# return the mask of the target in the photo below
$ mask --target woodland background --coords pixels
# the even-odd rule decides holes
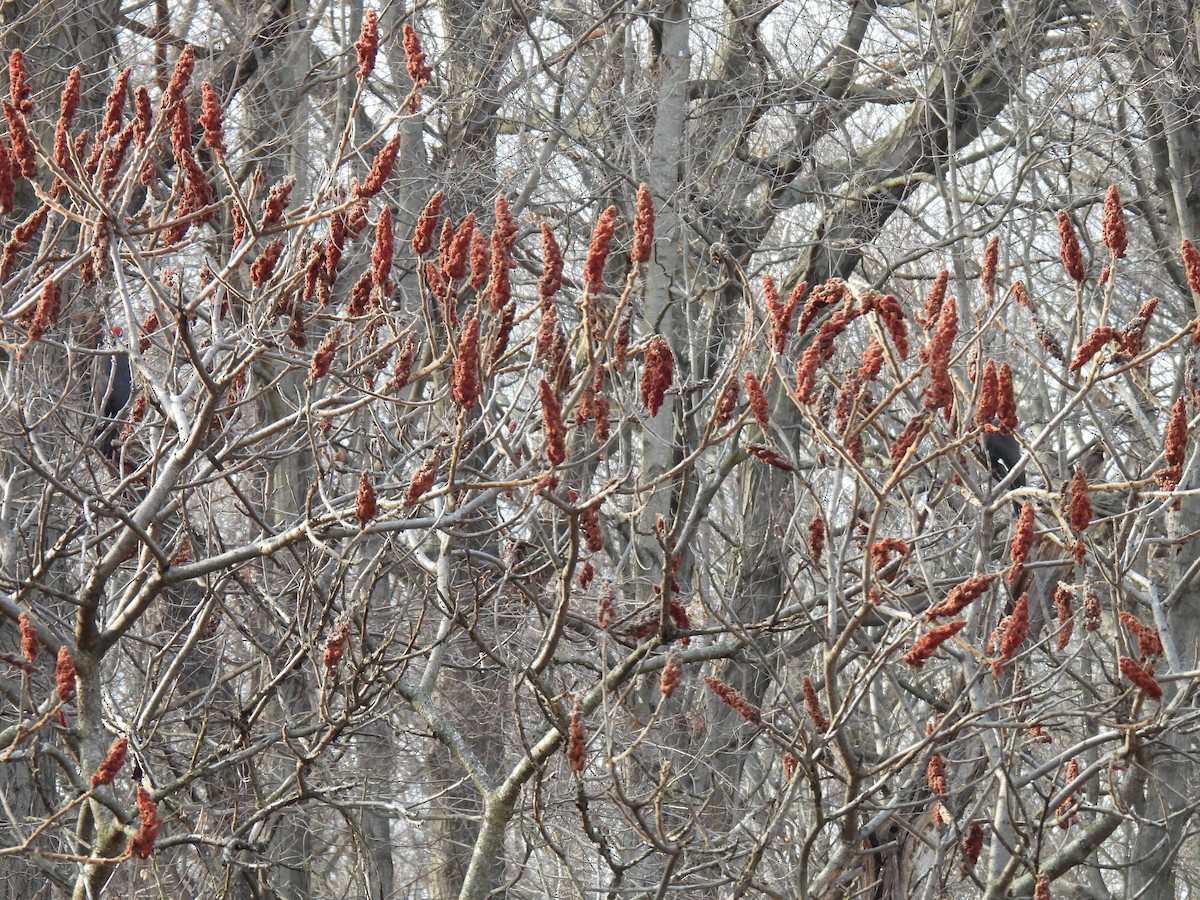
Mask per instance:
[[[954,0],[938,3],[653,0],[429,3],[14,0],[0,9],[9,68],[0,185],[0,793],[0,897],[241,897],[1195,897],[1197,890],[1197,662],[1196,327],[1200,289],[1200,9],[1193,0]],[[135,395],[114,422],[103,415],[119,353],[131,361]],[[985,446],[1007,435],[1020,455],[990,466]]]

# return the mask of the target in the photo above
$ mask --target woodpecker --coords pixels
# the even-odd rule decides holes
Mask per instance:
[[[997,432],[985,432],[983,438],[984,447],[992,474],[998,480],[1003,480],[1022,457],[1022,449],[1016,440],[1010,435]],[[1023,487],[1026,483],[1026,477],[1023,471],[1013,482],[1013,488]]]
[[[123,424],[119,417],[130,401],[132,393],[132,370],[127,352],[117,347],[114,340],[106,343],[110,351],[101,356],[97,374],[101,379],[103,395],[102,418],[94,437],[94,445],[106,456],[110,458],[114,455],[113,445]],[[118,340],[122,332],[119,326],[113,326],[113,337]]]

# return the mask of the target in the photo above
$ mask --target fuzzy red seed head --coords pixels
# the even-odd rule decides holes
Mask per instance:
[[[1124,258],[1128,247],[1128,236],[1122,202],[1117,186],[1113,184],[1108,188],[1105,199],[1105,211],[1103,223],[1103,242],[1114,258]]]
[[[379,35],[377,14],[373,9],[369,9],[364,13],[360,31],[360,35],[355,44],[355,48],[358,67],[356,76],[359,81],[364,81],[373,71],[379,46]]]
[[[31,663],[36,660],[40,647],[40,640],[36,626],[28,614],[23,612],[18,616],[18,624],[21,637],[21,652],[25,660]]]
[[[999,236],[993,236],[988,242],[986,246],[981,269],[981,284],[989,306],[994,298],[999,252]]]
[[[413,253],[418,256],[423,256],[432,248],[433,236],[437,228],[441,206],[444,200],[444,194],[441,190],[432,196],[419,216],[412,243]]]
[[[935,627],[919,637],[912,648],[903,658],[906,663],[914,668],[921,668],[933,655],[940,646],[964,628],[967,624],[966,620],[955,620]]]
[[[805,675],[802,680],[802,690],[805,700],[806,710],[816,730],[820,733],[828,732],[830,724],[823,711],[816,690],[809,677]]]
[[[656,416],[661,408],[667,389],[672,385],[674,370],[674,356],[664,337],[657,335],[652,338],[645,351],[645,365],[641,385],[641,400],[652,416]]]
[[[368,473],[363,472],[360,477],[356,501],[356,518],[361,529],[365,529],[368,523],[375,517],[377,510],[377,500],[376,493]]]
[[[633,244],[631,252],[631,259],[634,265],[649,260],[653,248],[655,217],[655,211],[653,201],[649,187],[643,183],[638,189],[636,211],[633,233]]]
[[[1057,215],[1057,221],[1060,243],[1060,254],[1065,268],[1070,278],[1077,282],[1082,282],[1087,275],[1077,234],[1070,218],[1065,211],[1060,211]]]
[[[472,315],[464,325],[454,366],[452,392],[455,403],[462,409],[469,409],[473,407],[481,392],[479,377],[480,349],[480,322],[478,316]]]
[[[562,465],[566,459],[566,430],[559,401],[552,387],[546,380],[542,379],[539,386],[539,392],[543,413],[543,421],[545,433],[545,450],[548,461],[555,466]]]
[[[610,251],[612,238],[615,230],[617,211],[615,206],[609,206],[602,213],[595,226],[585,263],[583,277],[586,286],[593,294],[603,291],[603,276],[604,266]]]
[[[127,755],[128,744],[126,738],[118,738],[113,741],[105,758],[90,779],[90,785],[93,789],[99,786],[111,784],[122,767]]]
[[[76,687],[76,669],[72,656],[64,644],[58,651],[56,666],[56,680],[57,694],[60,701],[65,702],[74,694]]]

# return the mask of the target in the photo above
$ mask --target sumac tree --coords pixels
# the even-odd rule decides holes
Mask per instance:
[[[809,103],[796,144],[753,98],[764,42],[779,14],[730,2],[704,83],[691,79],[689,4],[668,2],[653,16],[539,16],[576,37],[562,47],[515,12],[477,20],[459,3],[410,21],[347,4],[339,35],[268,9],[238,59],[160,41],[148,64],[104,81],[84,66],[58,74],[12,53],[0,157],[2,390],[0,413],[1,857],[7,894],[222,896],[808,896],[1110,896],[1191,883],[1195,650],[1195,363],[1200,252],[1160,241],[1185,219],[1147,211],[1133,228],[1117,188],[1063,207],[1033,201],[1017,177],[1005,210],[972,240],[956,194],[944,198],[955,237],[894,264],[861,263],[869,245],[936,170],[950,183],[976,171],[943,168],[1002,115],[1017,83],[1014,46],[1039,51],[1049,13],[1018,6],[1006,22],[975,9],[947,57],[977,67],[960,81],[934,79],[940,112],[908,117],[834,182],[841,190],[806,249],[774,238],[802,170],[864,103],[909,102],[850,76],[871,15],[856,6],[817,98],[778,83],[776,104]],[[533,152],[505,129],[515,115],[505,59],[529,47],[562,53],[571,108]],[[542,129],[550,56],[525,70],[528,127]],[[524,180],[480,159],[504,146],[545,166]],[[273,91],[287,66],[335,43],[311,80]],[[622,114],[647,160],[589,192],[624,154]],[[275,114],[300,97],[322,110],[290,134]],[[760,219],[721,196],[737,183],[768,199]],[[978,19],[1000,31],[995,54],[978,54]],[[128,359],[133,401],[111,402]],[[646,80],[632,71],[644,40]],[[689,108],[714,127],[697,134]]]

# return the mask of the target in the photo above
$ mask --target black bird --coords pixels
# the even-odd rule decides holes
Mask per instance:
[[[1003,480],[1022,457],[1022,450],[1019,444],[1011,435],[988,431],[984,433],[983,440],[985,451],[991,471],[996,480]],[[1013,480],[1012,488],[1020,488],[1026,485],[1026,477],[1024,471]]]
[[[94,435],[94,445],[106,456],[110,458],[114,455],[113,445],[123,425],[119,417],[130,401],[132,394],[132,371],[127,352],[116,347],[114,342],[105,342],[111,351],[102,356],[98,366],[103,394],[102,420]],[[120,326],[114,326],[113,331],[114,338],[119,338],[121,334]]]

